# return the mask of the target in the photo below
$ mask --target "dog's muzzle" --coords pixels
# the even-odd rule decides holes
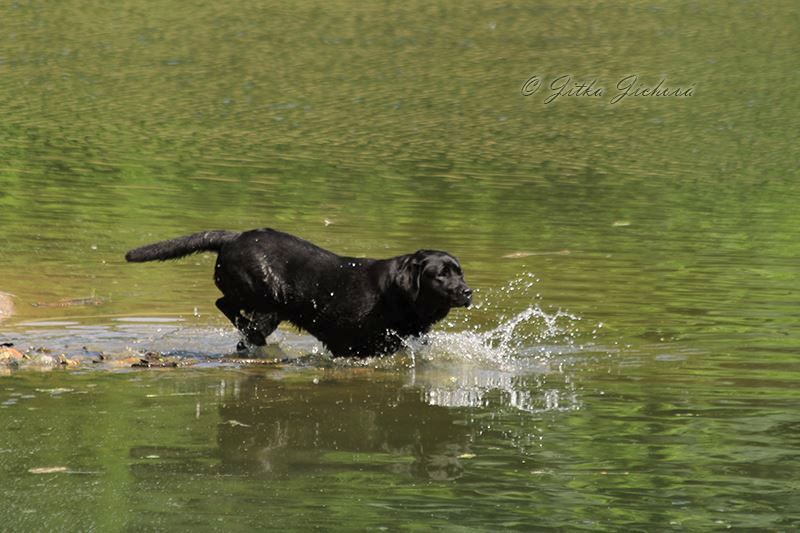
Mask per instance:
[[[454,295],[454,305],[460,307],[469,307],[472,302],[472,295],[473,291],[469,287],[465,287]]]

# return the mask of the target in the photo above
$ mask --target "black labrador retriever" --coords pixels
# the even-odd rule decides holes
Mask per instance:
[[[130,263],[172,259],[203,251],[218,251],[214,279],[223,296],[216,301],[217,307],[242,333],[249,345],[261,346],[281,321],[288,321],[315,336],[336,356],[365,356],[392,354],[402,346],[404,338],[426,334],[434,323],[444,318],[452,307],[470,306],[472,290],[466,285],[458,260],[445,252],[426,250],[386,259],[342,257],[295,236],[267,228],[243,232],[209,231],[147,245],[130,251],[125,256]]]

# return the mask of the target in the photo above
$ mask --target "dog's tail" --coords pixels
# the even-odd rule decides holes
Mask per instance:
[[[238,237],[240,233],[227,231],[207,231],[150,244],[128,251],[125,256],[127,262],[144,262],[156,260],[160,261],[179,258],[191,254],[204,251],[219,251],[222,246]]]

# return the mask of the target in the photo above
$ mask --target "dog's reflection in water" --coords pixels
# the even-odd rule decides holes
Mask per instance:
[[[261,375],[244,378],[226,387],[228,397],[222,399],[219,409],[221,420],[218,437],[223,469],[230,473],[258,473],[271,476],[288,476],[334,469],[350,470],[354,466],[347,462],[356,454],[363,454],[368,458],[358,462],[359,469],[378,469],[430,479],[453,479],[461,476],[462,466],[458,456],[467,451],[470,431],[466,425],[460,424],[450,408],[426,404],[422,390],[402,385],[401,378],[369,369],[328,370],[322,378],[304,383],[288,383]],[[380,459],[372,463],[369,457],[380,453]]]

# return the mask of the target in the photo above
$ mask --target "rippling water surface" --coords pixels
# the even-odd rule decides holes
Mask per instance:
[[[203,4],[71,1],[0,4],[0,340],[26,353],[23,361],[0,360],[0,518],[10,530],[337,529],[793,530],[800,526],[800,328],[797,230],[799,226],[797,6],[791,2],[477,3],[297,3],[287,6],[240,2]],[[232,357],[238,337],[216,310],[211,254],[161,264],[125,265],[122,254],[135,245],[205,229],[265,227],[289,231],[343,255],[384,257],[429,247],[448,250],[459,258],[476,293],[473,308],[456,310],[428,336],[391,357],[361,361],[331,359],[313,338],[286,327],[245,365]],[[646,84],[693,87],[691,97],[629,97],[611,104],[617,82],[633,74]],[[549,82],[561,76],[605,88],[603,97],[566,95],[546,104]],[[539,93],[522,95],[533,76],[544,81]]]

